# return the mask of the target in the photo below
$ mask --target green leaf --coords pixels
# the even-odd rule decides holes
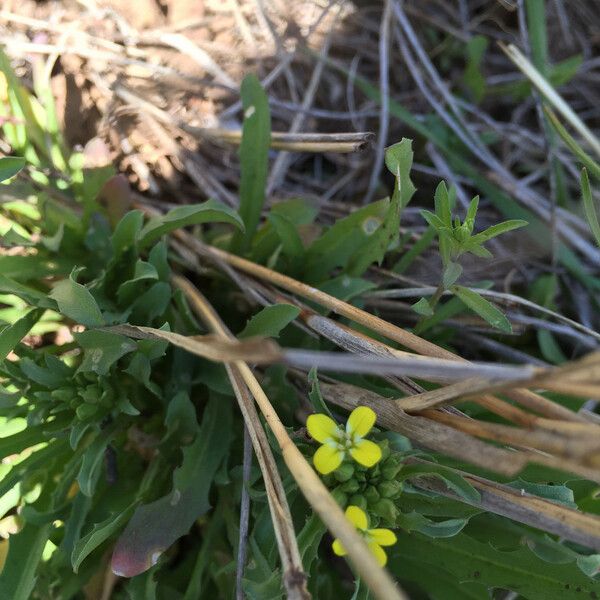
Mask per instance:
[[[2,157],[0,160],[0,182],[4,181],[11,178],[17,174],[25,166],[26,162],[24,158],[18,157]]]
[[[84,359],[78,370],[81,372],[93,371],[101,375],[107,374],[111,366],[123,356],[136,350],[137,346],[134,342],[124,336],[106,331],[94,330],[88,330],[83,332],[74,334],[74,337],[77,342],[84,350]]]
[[[244,338],[255,336],[278,337],[280,332],[300,314],[300,308],[289,304],[276,304],[264,308],[250,319],[243,330],[237,337]]]
[[[122,254],[124,250],[136,244],[143,225],[143,212],[140,210],[133,210],[124,215],[117,224],[111,237],[111,242],[114,254],[118,256]]]
[[[437,232],[444,231],[448,231],[449,227],[435,214],[427,210],[421,210],[420,213],[422,217],[426,220],[428,224],[434,228]]]
[[[304,253],[304,247],[296,226],[288,218],[276,213],[272,212],[267,216],[268,220],[272,225],[278,236],[282,245],[284,254],[296,258],[300,258]]]
[[[482,232],[472,236],[470,241],[481,244],[503,233],[526,226],[529,222],[522,220],[509,220],[492,226]]]
[[[97,327],[103,325],[104,321],[100,310],[96,301],[88,289],[74,280],[72,274],[69,278],[59,282],[50,293],[50,297],[56,301],[60,312],[71,319],[88,327]]]
[[[463,270],[461,265],[458,263],[450,261],[446,266],[443,273],[443,286],[447,289],[451,287],[458,279],[461,275]]]
[[[396,526],[408,532],[417,531],[429,537],[436,538],[446,538],[453,537],[462,531],[468,522],[469,518],[455,518],[442,521],[434,521],[425,517],[419,513],[414,511],[410,513],[399,513],[395,521]]]
[[[268,171],[268,157],[271,135],[270,113],[267,96],[263,89],[257,76],[249,73],[244,79],[240,90],[244,112],[244,118],[240,151],[241,170],[240,191],[240,215],[245,226],[245,232],[236,236],[233,243],[233,249],[239,251],[248,248],[257,228],[265,198],[265,189]]]
[[[34,325],[38,322],[44,313],[46,309],[32,309],[16,322],[10,325],[7,325],[0,329],[0,361],[4,359],[29,332]]]
[[[461,581],[451,574],[441,568],[436,564],[427,564],[409,554],[400,557],[393,556],[390,561],[390,570],[394,573],[402,573],[402,579],[415,583],[428,593],[427,597],[433,600],[490,600],[490,594],[486,586],[479,583]]]
[[[322,282],[333,268],[339,267],[346,268],[351,258],[363,252],[366,247],[370,244],[374,234],[379,228],[389,210],[389,201],[385,199],[371,204],[357,210],[346,217],[338,221],[332,226],[308,248],[305,257],[305,280]]]
[[[485,95],[486,87],[486,81],[484,76],[481,71],[481,63],[486,50],[488,46],[488,40],[485,36],[479,35],[474,35],[467,43],[466,47],[467,65],[463,77],[464,82],[471,92],[476,103],[481,101]]]
[[[180,206],[159,217],[152,217],[139,234],[139,247],[144,248],[151,244],[164,235],[182,227],[209,222],[224,222],[237,226],[240,230],[244,230],[244,225],[238,214],[230,208],[215,200],[211,199],[203,203]]]
[[[41,442],[45,441],[53,436],[48,432],[47,434],[45,425],[36,425],[30,426],[23,430],[8,436],[0,437],[0,460],[1,460],[12,454],[17,454],[30,447]]]
[[[448,229],[452,229],[452,210],[454,206],[451,196],[445,182],[441,181],[436,188],[434,195],[434,199],[435,213],[437,216]]]
[[[112,514],[103,521],[95,524],[90,532],[76,542],[71,557],[71,561],[74,571],[77,572],[83,560],[102,544],[120,530],[130,517],[134,510],[137,503],[137,501],[121,512],[116,512]]]
[[[72,507],[68,518],[65,523],[65,533],[60,548],[65,557],[71,557],[76,543],[81,537],[81,532],[91,508],[93,499],[79,491],[75,496],[72,503]]]
[[[42,558],[42,553],[50,535],[51,529],[50,524],[38,527],[27,523],[24,528],[17,534],[10,536],[8,556],[0,577],[0,600],[30,600],[35,584],[37,568]]]
[[[411,309],[415,311],[417,314],[428,317],[433,315],[434,313],[427,299],[426,298],[422,298],[418,300],[418,301],[411,305]]]
[[[316,413],[322,413],[332,418],[334,418],[325,401],[324,400],[320,389],[317,370],[314,366],[308,373],[308,380],[311,385],[311,388],[308,394],[310,401]]]
[[[540,349],[544,359],[554,364],[563,364],[568,360],[554,336],[549,330],[537,329],[536,335]]]
[[[491,588],[497,587],[511,590],[516,592],[528,600],[579,600],[600,594],[600,583],[587,577],[574,565],[549,565],[526,548],[506,552],[498,550],[489,544],[479,542],[463,533],[448,539],[442,538],[429,538],[417,533],[409,535],[398,535],[398,542],[391,550],[393,555],[392,564],[401,564],[403,556],[408,556],[419,564],[432,565],[451,574],[453,579],[463,582],[475,582]]]
[[[167,407],[167,412],[165,418],[165,424],[167,428],[167,435],[171,438],[174,434],[178,440],[183,444],[189,444],[194,438],[198,430],[198,424],[195,406],[191,401],[188,393],[184,391],[180,391],[171,399]]]
[[[401,141],[387,148],[385,154],[385,162],[388,169],[396,178],[396,187],[399,193],[399,205],[401,210],[408,205],[416,189],[410,178],[410,172],[412,165],[414,153],[412,149],[412,140],[404,138]]]
[[[216,472],[228,450],[231,437],[231,404],[222,397],[214,397],[205,409],[201,427],[193,444],[184,448],[182,465],[175,471],[173,478],[173,489],[169,494],[151,503],[138,507],[116,544],[112,559],[112,568],[114,572],[127,577],[135,576],[145,571],[155,564],[161,554],[179,538],[187,533],[195,520],[209,509],[209,491]]]
[[[584,166],[587,169],[598,179],[600,179],[600,165],[589,156],[572,136],[568,132],[556,115],[549,107],[544,107],[545,113],[554,128],[568,147]]]
[[[112,436],[112,431],[106,431],[96,437],[96,438],[84,452],[81,466],[77,477],[77,481],[83,494],[90,497],[93,495],[97,482],[101,472],[106,449]]]
[[[380,265],[390,245],[398,239],[399,233],[401,211],[403,207],[402,192],[399,187],[395,191],[389,204],[389,207],[383,221],[374,233],[368,245],[363,248],[361,252],[355,252],[348,266],[348,271],[350,275],[361,276],[371,264],[375,262]],[[409,170],[412,163],[412,151],[410,151],[410,160],[407,167]],[[403,170],[408,160],[405,156],[403,159]],[[414,187],[406,201],[407,202],[414,191]],[[397,187],[401,179],[397,176]],[[410,149],[410,140],[403,140],[409,142],[408,146]]]
[[[580,180],[585,214],[589,225],[598,246],[600,246],[600,225],[597,213],[595,207],[588,175],[587,170],[583,167]]]
[[[416,477],[424,475],[432,476],[441,479],[449,489],[468,502],[472,504],[477,504],[480,500],[480,494],[475,488],[456,472],[449,468],[441,465],[429,464],[417,464],[413,465],[404,465],[397,478],[400,482],[412,477]]]
[[[492,304],[476,292],[470,289],[460,286],[453,286],[452,290],[460,299],[465,305],[476,313],[491,325],[506,333],[512,333],[512,326],[504,314]]]
[[[570,508],[577,509],[577,504],[575,503],[573,490],[564,485],[551,485],[539,483],[533,483],[520,479],[506,484],[514,488],[536,496],[550,500],[556,503],[562,504]]]

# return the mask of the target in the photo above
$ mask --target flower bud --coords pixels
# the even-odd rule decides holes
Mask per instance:
[[[78,419],[82,420],[86,420],[90,418],[97,412],[98,408],[95,404],[84,403],[77,407],[76,412]]]
[[[390,455],[391,451],[389,447],[389,440],[385,439],[377,442],[380,448],[381,448],[382,454],[381,462],[385,461]]]
[[[343,508],[347,505],[347,494],[346,494],[342,491],[338,487],[331,491],[331,493],[336,502]]]
[[[363,495],[361,494],[353,494],[349,499],[348,504],[351,505],[357,506],[363,510],[364,511],[368,510],[367,509],[367,502]]]
[[[349,480],[354,474],[354,467],[351,463],[347,462],[341,465],[333,474],[336,480],[340,482],[345,482]]]
[[[389,523],[395,523],[399,511],[395,505],[391,500],[386,498],[382,498],[370,507],[372,511],[375,515],[379,516],[383,519]]]
[[[368,505],[371,505],[377,502],[380,498],[380,494],[374,486],[369,485],[363,493],[364,496],[367,501]]]
[[[396,478],[402,467],[402,463],[399,456],[392,456],[388,458],[381,468],[381,472],[384,479],[388,480],[392,480]]]
[[[380,494],[383,498],[387,498],[394,499],[398,497],[402,490],[402,482],[398,481],[391,480],[381,482],[378,486],[378,490]]]
[[[359,483],[354,479],[350,479],[337,487],[344,492],[349,494],[353,494],[359,491],[360,487]]]

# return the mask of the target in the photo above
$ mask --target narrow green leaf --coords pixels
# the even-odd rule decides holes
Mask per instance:
[[[283,253],[291,257],[300,258],[304,253],[304,247],[297,229],[291,221],[285,217],[272,211],[268,216],[268,220],[272,225],[278,236],[282,245]]]
[[[447,187],[445,181],[441,181],[436,188],[434,195],[434,199],[435,213],[445,226],[450,229],[452,228],[452,214],[453,204]]]
[[[97,548],[121,529],[130,517],[134,510],[137,502],[131,505],[121,512],[117,512],[112,514],[103,521],[95,524],[90,532],[76,542],[71,557],[71,561],[74,571],[77,572],[83,560],[93,552]]]
[[[14,176],[25,166],[26,162],[24,158],[10,156],[12,157],[4,157],[0,158],[0,182],[7,180]]]
[[[453,262],[449,262],[445,268],[443,274],[443,284],[446,289],[450,288],[458,279],[462,273],[463,270],[461,264]]]
[[[410,171],[412,166],[414,153],[412,149],[412,140],[404,138],[401,141],[387,148],[385,154],[385,162],[388,169],[396,178],[395,184],[400,196],[400,210],[407,206],[416,189],[410,178]]]
[[[586,217],[597,244],[600,246],[600,225],[594,204],[589,179],[586,168],[582,168],[580,183],[581,183],[582,195]]]
[[[265,189],[268,171],[268,154],[270,145],[271,131],[270,114],[267,96],[263,89],[257,76],[249,73],[243,80],[240,91],[244,113],[244,118],[240,151],[241,170],[240,191],[240,215],[245,226],[245,232],[236,236],[233,243],[233,250],[246,250],[249,246],[258,225],[265,198]]]
[[[279,333],[301,313],[298,307],[288,304],[276,304],[264,308],[250,319],[243,330],[238,337],[245,338],[255,336],[278,337]]]
[[[480,500],[480,494],[476,489],[455,471],[442,465],[423,465],[418,464],[414,465],[405,465],[402,469],[397,477],[399,481],[422,475],[429,475],[440,479],[454,492],[460,497],[470,503],[477,504]]]
[[[438,231],[448,230],[449,228],[440,218],[439,216],[427,210],[421,210],[420,213],[422,217],[426,220],[429,225],[433,227]]]
[[[96,327],[104,324],[102,314],[95,299],[86,287],[76,282],[71,274],[69,278],[59,282],[50,293],[50,297],[56,301],[61,313],[75,321],[89,327]]]
[[[136,244],[143,225],[143,214],[141,210],[132,210],[123,216],[117,224],[111,238],[111,242],[114,254],[118,256],[127,248]]]
[[[112,436],[112,431],[106,431],[96,437],[96,438],[84,452],[82,463],[77,478],[78,483],[82,493],[90,498],[93,494],[101,472],[106,449]]]
[[[139,247],[144,248],[156,241],[162,236],[181,227],[209,222],[222,222],[229,223],[243,230],[244,225],[238,214],[230,208],[215,200],[211,199],[203,203],[180,206],[159,217],[154,217],[148,222],[139,235]]]
[[[32,309],[16,322],[10,325],[7,325],[0,329],[0,361],[4,359],[27,334],[31,329],[39,320],[45,312],[45,309]]]
[[[404,530],[409,532],[416,531],[432,538],[448,538],[453,537],[462,531],[468,522],[469,518],[456,518],[439,521],[434,521],[414,511],[410,513],[400,513],[396,518],[396,525]]]
[[[517,229],[528,225],[527,221],[521,220],[509,220],[504,222],[494,225],[483,231],[471,237],[471,242],[475,242],[481,244],[499,235],[515,229]]]
[[[546,107],[544,109],[546,116],[553,127],[570,150],[589,171],[598,179],[600,179],[600,165],[589,156],[577,141],[573,138],[562,124],[554,112],[550,108]]]
[[[313,367],[308,374],[308,380],[311,385],[311,388],[308,395],[315,412],[324,414],[332,418],[334,418],[325,401],[324,400],[320,389],[317,369]]]
[[[411,309],[420,315],[429,317],[435,314],[426,298],[422,298],[418,300],[418,301],[411,305]]]
[[[116,544],[112,559],[112,568],[114,572],[127,577],[135,576],[147,570],[156,563],[161,553],[171,546],[177,539],[188,532],[194,521],[210,508],[209,499],[210,488],[216,472],[228,450],[231,437],[231,425],[232,419],[231,404],[222,397],[214,397],[209,403],[204,412],[201,428],[192,444],[184,448],[182,465],[175,471],[173,478],[173,488],[170,493],[151,503],[138,507]]]
[[[0,575],[0,600],[29,600],[33,591],[36,579],[36,571],[41,560],[43,551],[51,531],[51,525],[36,526],[31,524],[27,524],[18,534],[10,535],[8,555],[3,569]]]
[[[504,314],[492,304],[476,292],[470,289],[460,286],[453,286],[452,291],[463,301],[465,305],[476,313],[492,326],[497,328],[504,332],[508,333],[512,333],[512,326]]]

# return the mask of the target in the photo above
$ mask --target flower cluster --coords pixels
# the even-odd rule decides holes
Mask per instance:
[[[314,454],[313,460],[316,470],[325,475],[336,470],[348,454],[360,464],[369,467],[374,465],[382,458],[381,450],[377,444],[364,438],[372,428],[376,419],[374,411],[367,407],[362,406],[353,410],[349,417],[345,428],[340,427],[334,420],[323,414],[311,414],[307,420],[307,428],[311,437],[323,445]]]
[[[364,538],[369,548],[374,555],[381,566],[385,566],[387,562],[387,555],[382,546],[390,546],[395,544],[397,540],[396,536],[391,530],[384,528],[369,528],[369,522],[367,514],[360,508],[356,506],[351,505],[346,508],[345,514],[349,521],[354,525],[357,530]],[[341,556],[346,555],[346,551],[340,541],[336,539],[332,545],[333,550],[336,555]]]
[[[345,427],[340,426],[331,418],[323,414],[311,414],[307,420],[307,429],[312,438],[321,444],[313,456],[314,466],[325,478],[328,483],[336,486],[332,493],[342,508],[348,503],[345,515],[364,538],[369,548],[383,567],[387,561],[387,556],[382,547],[396,544],[396,536],[391,530],[382,528],[370,528],[367,510],[371,511],[377,521],[380,517],[393,525],[398,511],[393,501],[400,493],[403,485],[394,479],[402,466],[398,457],[391,455],[386,442],[379,444],[364,438],[375,425],[376,415],[369,407],[361,406],[354,409],[348,419]],[[347,553],[338,539],[333,542],[333,551],[341,557]]]

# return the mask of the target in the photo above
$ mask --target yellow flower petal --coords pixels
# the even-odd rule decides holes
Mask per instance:
[[[333,438],[339,431],[338,425],[329,417],[323,414],[311,414],[307,419],[306,423],[308,431],[312,438],[321,443],[325,442],[329,439]]]
[[[383,567],[387,562],[387,557],[386,553],[380,545],[374,542],[370,542],[368,545],[371,551],[377,560],[379,564]]]
[[[354,444],[350,451],[351,456],[360,464],[367,467],[372,467],[381,459],[382,455],[380,447],[372,441],[366,440],[360,440]]]
[[[381,546],[391,546],[397,542],[397,538],[394,532],[388,529],[382,528],[378,528],[374,529],[370,529],[368,533],[370,540],[377,544]]]
[[[344,454],[340,449],[327,445],[322,445],[315,453],[313,457],[313,463],[318,472],[325,475],[330,473],[339,467],[343,460]]]
[[[363,437],[369,432],[375,423],[376,419],[376,413],[368,407],[364,406],[359,406],[352,411],[348,419],[346,426],[346,431],[350,434],[354,434]]]
[[[368,519],[366,513],[358,506],[351,505],[346,508],[345,514],[349,521],[358,529],[364,532],[368,527]]]
[[[332,544],[332,548],[334,552],[337,556],[345,556],[347,553],[341,542],[337,539],[336,538]]]

